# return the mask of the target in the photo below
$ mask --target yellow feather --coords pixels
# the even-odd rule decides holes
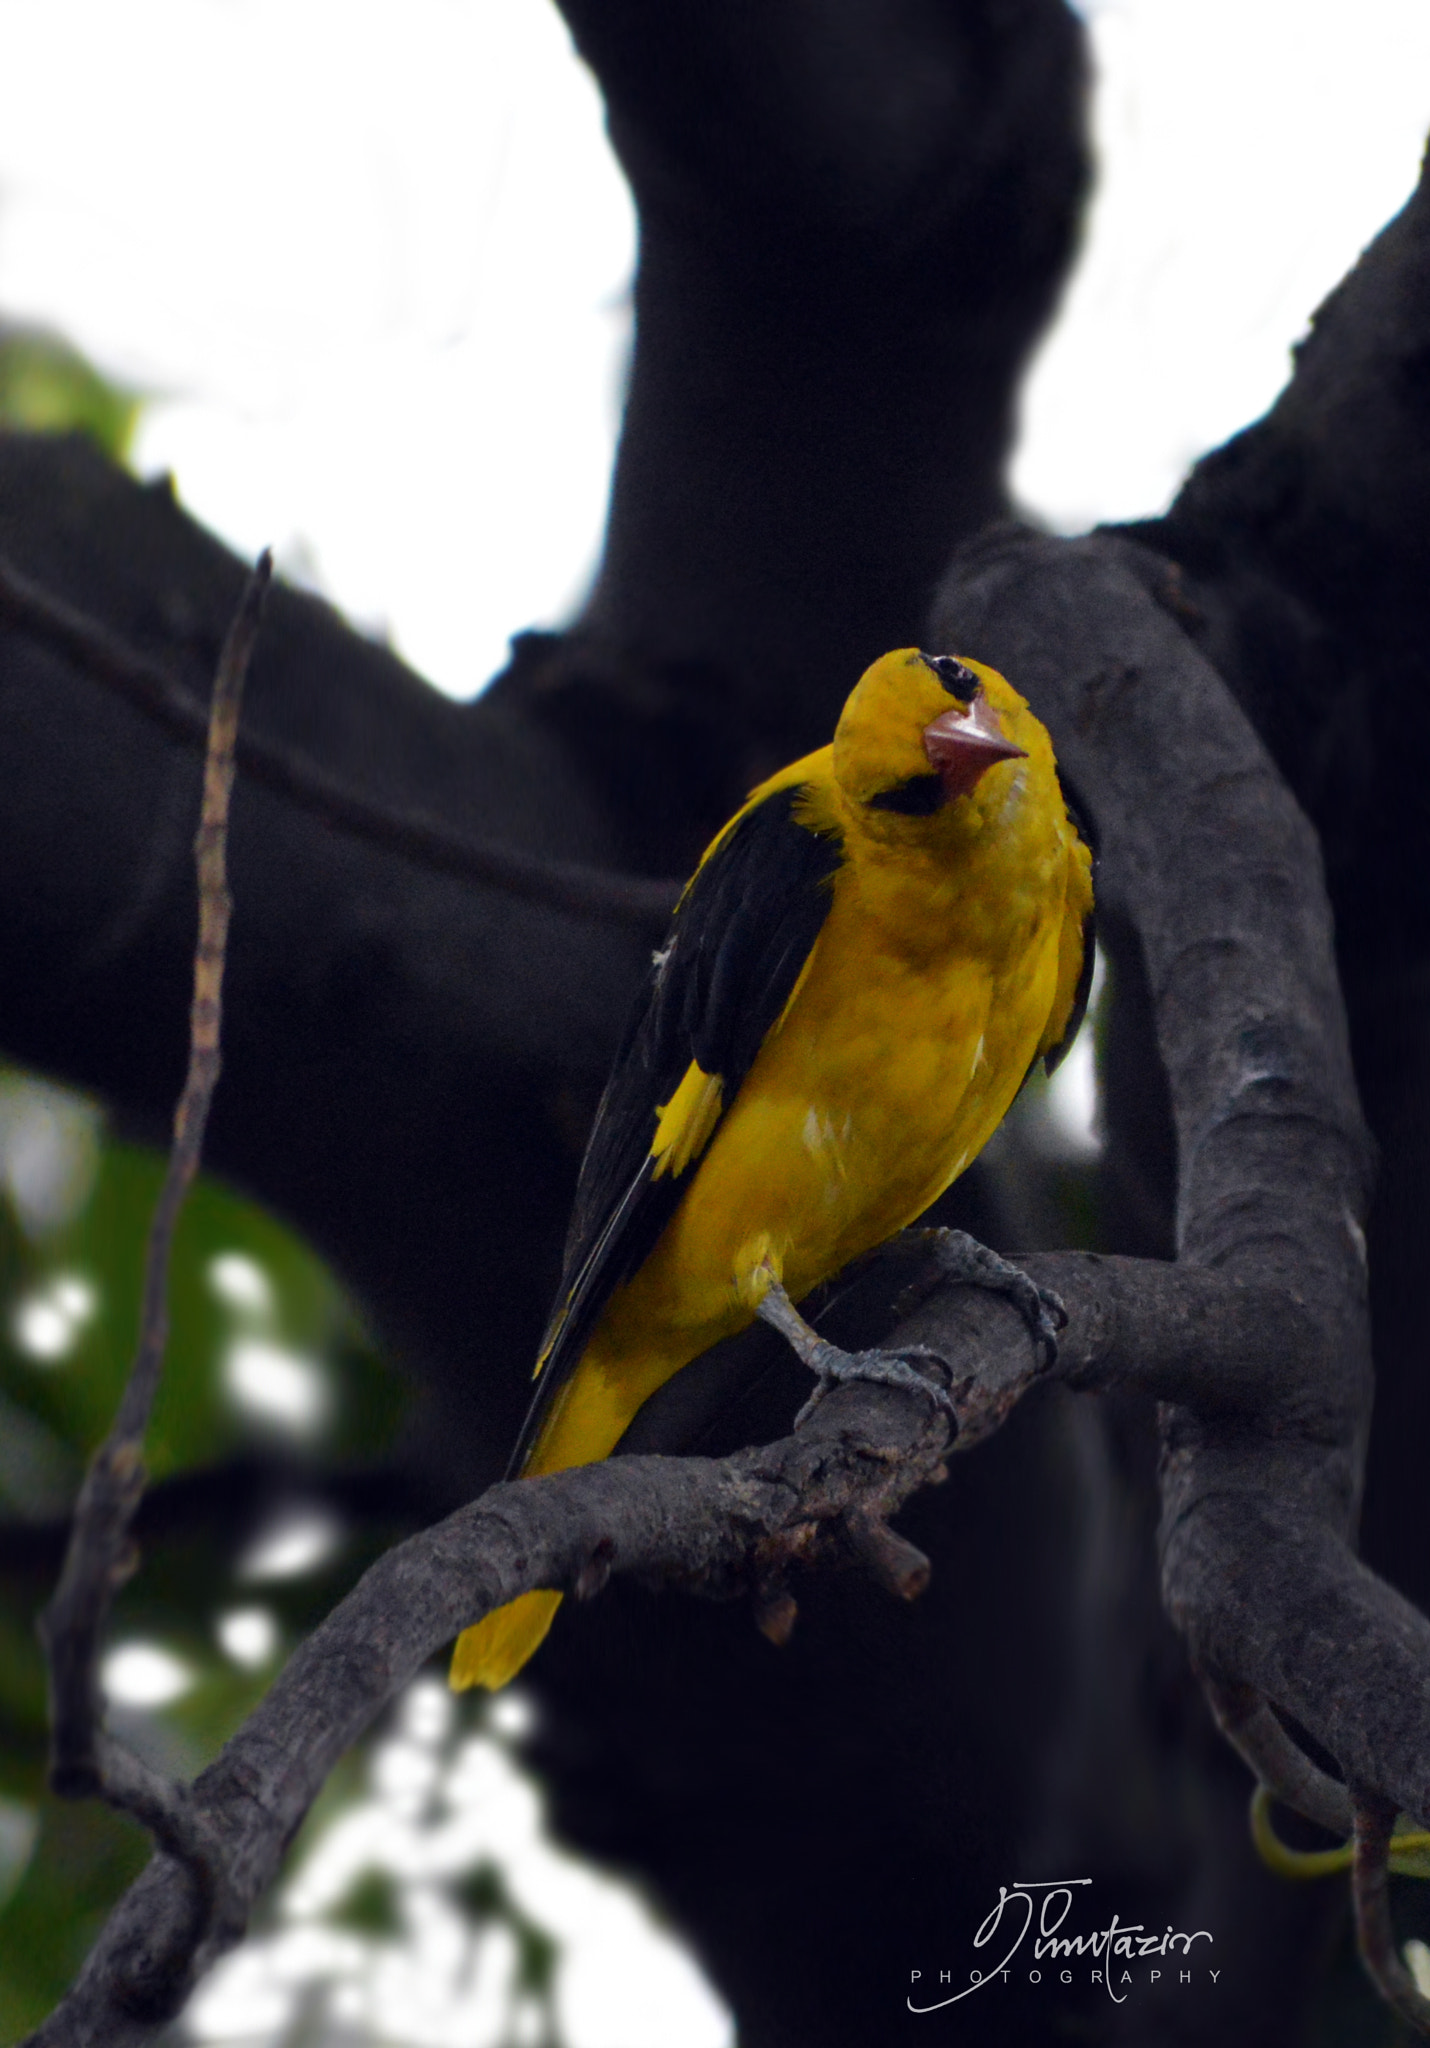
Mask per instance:
[[[450,1684],[456,1691],[481,1686],[494,1691],[507,1684],[533,1655],[548,1632],[563,1596],[558,1592],[541,1590],[528,1593],[489,1614],[483,1621],[464,1631],[457,1640],[450,1672]]]
[[[702,1152],[720,1117],[724,1085],[719,1074],[706,1074],[697,1063],[691,1063],[669,1103],[658,1108],[656,1133],[651,1146],[657,1179],[668,1173],[679,1177]]]

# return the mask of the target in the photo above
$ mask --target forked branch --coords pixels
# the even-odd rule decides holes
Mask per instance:
[[[187,1073],[175,1114],[172,1146],[148,1238],[137,1349],[110,1433],[91,1461],[78,1501],[62,1576],[40,1624],[50,1672],[51,1786],[64,1797],[98,1797],[141,1822],[188,1879],[197,1929],[233,1918],[224,1861],[184,1788],[164,1780],[107,1734],[98,1663],[113,1599],[138,1564],[130,1532],[145,1485],[143,1447],[167,1349],[169,1268],[175,1226],[200,1162],[207,1118],[219,1076],[222,985],[232,903],[227,880],[227,831],[242,690],[269,586],[272,558],[265,552],[249,578],[218,662],[208,717],[201,817],[195,844],[199,912]]]

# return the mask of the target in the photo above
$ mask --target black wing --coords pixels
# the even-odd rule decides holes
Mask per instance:
[[[556,1304],[543,1346],[540,1385],[511,1463],[519,1471],[554,1395],[578,1362],[611,1291],[639,1267],[673,1214],[710,1140],[770,1030],[782,1014],[822,928],[831,900],[830,882],[843,857],[839,839],[809,829],[794,817],[799,787],[777,789],[741,814],[708,854],[687,888],[633,1011],[603,1095],[580,1174]],[[659,1110],[670,1102],[693,1063],[722,1083],[718,1113],[682,1172],[657,1171],[652,1152]]]
[[[1066,1026],[1059,1041],[1041,1056],[1046,1074],[1052,1076],[1070,1050],[1085,1018],[1094,977],[1096,940],[1096,910],[1089,912],[1083,922],[1082,931],[1083,952],[1080,972]]]
[[[1094,975],[1096,946],[1096,907],[1084,919],[1082,931],[1083,951],[1080,972],[1066,1026],[1059,1041],[1043,1055],[1044,1072],[1051,1077],[1069,1051],[1085,1018]],[[1058,773],[1066,811],[1070,823],[1091,854],[1095,907],[1099,849],[1099,838],[1087,807],[1072,785],[1061,766]]]

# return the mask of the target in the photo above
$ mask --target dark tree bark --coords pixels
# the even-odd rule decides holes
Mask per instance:
[[[1047,618],[1026,644],[967,558],[930,621],[932,591],[954,548],[1006,511],[1002,473],[1018,376],[1069,259],[1086,176],[1080,31],[1054,0],[851,0],[813,16],[571,3],[567,15],[608,96],[613,134],[642,209],[637,348],[605,562],[588,615],[571,635],[523,640],[508,673],[474,706],[450,706],[308,599],[277,592],[249,687],[253,723],[377,795],[535,851],[653,874],[678,872],[757,772],[820,738],[866,659],[949,626],[1027,684],[1071,759],[1087,735],[1058,729]],[[897,2030],[910,1967],[966,1944],[1001,1882],[1032,1873],[1094,1875],[1125,1918],[1214,1928],[1226,1974],[1215,2001],[1169,2005],[1166,2039],[1295,2040],[1339,1905],[1262,1872],[1245,1841],[1246,1772],[1220,1742],[1157,1594],[1155,1429],[1135,1393],[1095,1403],[1049,1387],[903,1521],[935,1566],[929,1594],[910,1610],[847,1578],[802,1587],[800,1627],[781,1653],[751,1630],[748,1612],[618,1586],[568,1618],[532,1674],[544,1706],[536,1746],[566,1832],[653,1883],[740,2013],[744,2048],[885,2041]],[[235,815],[228,1046],[209,1159],[301,1227],[336,1264],[423,1395],[404,1457],[434,1507],[456,1504],[497,1475],[519,1418],[583,1133],[646,944],[639,933],[473,888],[332,832],[281,798],[248,788]],[[1418,687],[1427,475],[1425,189],[1328,305],[1279,406],[1195,473],[1169,519],[1133,531],[1167,566],[1148,578],[1166,612],[1222,673],[1321,836],[1360,1085],[1385,1160],[1371,1241],[1380,1413],[1366,1520],[1371,1562],[1422,1604],[1429,1596],[1418,1505],[1424,1393],[1415,1265],[1430,1147],[1426,1086],[1425,716]],[[186,864],[199,762],[34,635],[0,625],[0,1036],[9,1052],[98,1091],[137,1127],[156,1131],[177,1086],[192,930]],[[158,489],[140,489],[77,443],[0,439],[0,553],[203,689],[243,572]],[[1170,1251],[1178,1162],[1153,1021],[1163,994],[1114,890],[1107,930],[1119,967],[1108,1077],[1110,1247],[1140,1254]],[[758,1332],[675,1381],[638,1421],[628,1448],[726,1449],[782,1435],[805,1387],[775,1342]],[[963,1190],[961,1219],[999,1233],[987,1179]],[[1006,2039],[1006,2020],[973,2000],[958,2039]],[[1342,1457],[1341,1525],[1354,1520],[1355,1444]]]

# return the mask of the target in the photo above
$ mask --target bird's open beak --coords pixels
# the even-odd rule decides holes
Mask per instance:
[[[1026,751],[1005,737],[995,710],[981,690],[966,709],[955,706],[942,713],[923,732],[923,744],[928,760],[941,777],[948,801],[971,792],[987,769],[1004,759],[1026,758]]]

